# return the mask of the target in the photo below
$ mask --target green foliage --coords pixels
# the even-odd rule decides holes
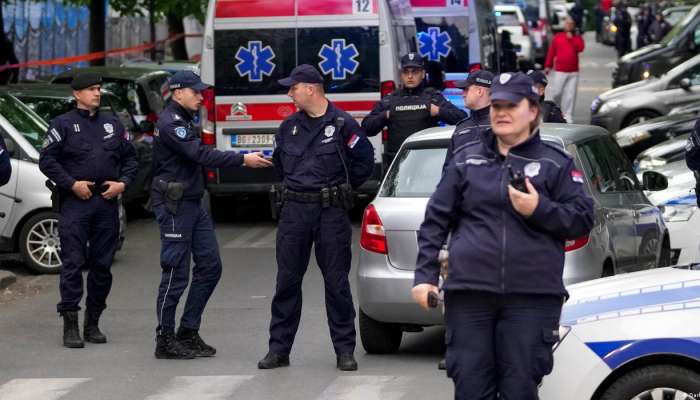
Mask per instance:
[[[153,7],[155,14],[156,20],[160,20],[167,14],[171,14],[183,18],[187,16],[192,15],[201,21],[204,19],[208,0],[189,0],[185,1],[181,0],[109,0],[109,5],[116,11],[122,15],[127,16],[137,15],[138,16],[144,16],[145,12]],[[63,0],[63,3],[81,6],[87,6],[93,1],[103,1],[101,0]]]

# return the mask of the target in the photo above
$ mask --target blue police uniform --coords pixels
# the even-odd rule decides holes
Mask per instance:
[[[201,356],[214,354],[215,350],[201,341],[197,333],[204,309],[221,276],[222,265],[211,217],[201,204],[205,188],[203,167],[222,167],[243,166],[244,156],[237,153],[219,151],[203,144],[193,126],[193,113],[172,99],[159,116],[154,144],[154,174],[151,197],[154,211],[160,229],[161,241],[161,252],[160,259],[162,274],[157,300],[158,334],[159,340],[156,352],[157,358],[189,358],[178,346],[173,352],[176,307],[189,282],[191,256],[194,261],[193,276],[178,333],[178,340],[187,334],[196,335],[197,342],[190,348]],[[170,86],[171,90],[189,87],[197,91],[207,88],[193,72],[181,71],[171,77]]]
[[[685,157],[688,168],[694,172],[696,180],[696,202],[700,208],[700,196],[698,196],[700,185],[700,118],[696,123],[693,131],[689,136],[687,144]]]
[[[553,364],[551,349],[557,338],[559,317],[566,292],[562,279],[565,240],[588,234],[593,224],[593,202],[584,193],[582,175],[574,169],[574,160],[561,149],[541,141],[538,131],[533,132],[526,141],[514,147],[504,156],[498,151],[495,134],[489,129],[481,133],[481,140],[464,145],[449,164],[440,183],[428,203],[425,218],[418,235],[419,252],[414,282],[437,285],[439,276],[438,253],[451,229],[448,277],[444,283],[447,356],[447,373],[455,381],[455,399],[491,399],[520,400],[537,399],[537,387],[542,377],[551,371]],[[539,202],[533,214],[526,218],[514,210],[508,194],[509,169],[524,172],[539,194]],[[501,92],[522,93],[527,96],[533,82],[523,74],[506,75],[501,84],[497,77],[492,88],[492,100]]]
[[[348,179],[353,188],[359,187],[371,174],[373,167],[373,147],[354,118],[329,102],[325,114],[318,118],[312,118],[302,110],[290,116],[281,124],[275,138],[276,144],[273,159],[276,171],[285,188],[285,201],[280,213],[276,245],[276,256],[278,267],[275,295],[272,302],[269,347],[270,352],[288,358],[300,320],[302,304],[301,284],[309,262],[311,249],[314,244],[316,258],[324,278],[328,322],[335,351],[339,356],[353,353],[356,341],[355,314],[348,277],[351,265],[351,228],[347,211],[331,200],[327,205],[320,194],[325,187],[331,194]],[[279,82],[287,87],[299,82],[322,83],[320,75],[312,66],[300,65],[292,73],[291,77]],[[282,365],[262,360],[259,368],[273,368]]]
[[[7,147],[2,137],[0,137],[0,186],[4,185],[8,183],[11,177],[12,169],[10,161],[10,155],[8,151],[7,152]]]
[[[115,114],[96,111],[92,116],[88,110],[75,109],[55,118],[50,124],[40,156],[39,168],[57,187],[60,199],[60,216],[58,228],[61,244],[62,269],[60,279],[61,300],[56,307],[59,313],[79,311],[83,290],[82,267],[88,265],[86,311],[98,315],[106,308],[106,299],[111,289],[112,277],[110,270],[119,240],[118,198],[106,199],[101,196],[106,181],[121,181],[128,187],[137,173],[138,163],[134,149],[127,139],[128,133]],[[94,181],[92,196],[87,200],[80,199],[71,190],[76,181]]]

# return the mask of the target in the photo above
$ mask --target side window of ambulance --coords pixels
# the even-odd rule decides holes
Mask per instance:
[[[450,16],[442,17],[431,17],[415,18],[417,33],[417,42],[418,50],[426,60],[439,62],[443,64],[445,72],[465,72],[470,64],[469,55],[469,34],[468,17],[466,16],[454,17]]]

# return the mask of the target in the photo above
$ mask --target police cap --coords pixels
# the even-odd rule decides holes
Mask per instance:
[[[534,101],[539,101],[540,96],[531,78],[522,72],[515,73],[503,73],[495,77],[491,89],[491,101],[500,100],[505,100],[514,103],[519,103],[522,99],[527,98]]]
[[[209,85],[202,82],[200,76],[194,72],[190,70],[182,70],[177,72],[170,77],[169,86],[170,90],[181,89],[186,88],[190,88],[195,91],[199,92],[209,88]]]
[[[470,73],[466,80],[462,80],[455,82],[455,86],[459,88],[467,88],[472,85],[476,85],[488,88],[492,87],[493,75],[491,72],[484,70],[478,70]]]
[[[70,84],[71,88],[74,90],[81,90],[85,89],[94,85],[99,85],[102,83],[102,79],[100,75],[93,73],[87,73],[79,73],[75,74]]]
[[[424,65],[425,65],[423,57],[417,53],[412,52],[403,56],[400,61],[401,69],[409,68],[410,67],[424,69]]]
[[[308,64],[301,64],[293,69],[289,76],[285,78],[278,80],[279,84],[286,87],[291,87],[298,83],[317,84],[323,84],[324,82],[323,78],[316,68]]]
[[[545,87],[548,85],[548,80],[546,76],[543,71],[537,70],[531,70],[527,72],[527,75],[532,79],[535,84],[537,84],[541,85]]]

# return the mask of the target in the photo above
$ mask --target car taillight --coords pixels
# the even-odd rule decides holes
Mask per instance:
[[[380,89],[380,93],[382,98],[390,94],[395,91],[396,87],[395,82],[393,81],[383,81],[381,84]]]
[[[481,64],[479,63],[475,63],[470,66],[469,71],[470,73],[481,70],[482,68]]]
[[[579,249],[585,246],[589,241],[589,237],[588,235],[586,236],[571,240],[566,240],[565,243],[565,252],[567,252]]]
[[[371,204],[366,207],[363,217],[360,244],[365,250],[382,254],[388,254],[388,248],[384,228],[374,206]]]
[[[384,129],[382,132],[382,143],[383,143],[387,142],[389,138],[389,134],[388,129]]]
[[[521,25],[522,29],[522,33],[523,35],[527,35],[529,34],[529,30],[527,24],[528,23],[522,22]]]
[[[216,121],[215,106],[215,93],[214,88],[209,88],[202,91],[203,101],[200,110],[201,132],[201,139],[203,144],[210,145],[216,145],[215,125]]]

